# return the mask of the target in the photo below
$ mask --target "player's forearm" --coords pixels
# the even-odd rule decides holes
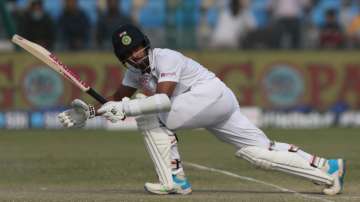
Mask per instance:
[[[169,98],[166,94],[157,94],[147,97],[143,97],[134,99],[130,100],[131,99],[124,99],[119,102],[114,101],[110,101],[104,104],[101,108],[96,111],[107,119],[114,123],[118,121],[123,120],[127,117],[132,116],[136,116],[149,114],[153,114],[170,111],[171,106],[171,102]]]
[[[176,82],[168,81],[164,81],[166,82],[162,82],[158,83],[156,91],[157,94],[165,94],[170,98],[172,95],[176,87],[177,83]]]
[[[163,112],[167,112],[170,110],[171,106],[171,102],[169,98],[166,94],[155,94],[155,95],[144,98],[139,99],[135,99],[124,102],[123,108],[123,112],[128,116],[135,116],[147,114],[159,113]]]
[[[128,87],[129,86],[120,85],[120,87],[116,90],[111,99],[111,100],[116,101],[120,101],[125,97],[132,97],[137,90],[136,88]]]

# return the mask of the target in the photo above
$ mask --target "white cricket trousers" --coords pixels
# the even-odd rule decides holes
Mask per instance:
[[[193,86],[192,86],[190,90],[171,99],[172,104],[170,112],[159,114],[160,120],[171,130],[198,128],[204,128],[211,132],[219,139],[233,145],[238,149],[242,148],[244,146],[254,146],[269,147],[270,141],[265,134],[245,117],[240,111],[240,107],[236,98],[232,91],[218,78],[213,79],[200,82]]]

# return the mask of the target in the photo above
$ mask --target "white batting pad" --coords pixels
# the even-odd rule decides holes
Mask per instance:
[[[266,169],[276,170],[306,178],[316,182],[322,184],[332,185],[334,180],[331,176],[319,169],[311,166],[308,162],[297,154],[292,152],[282,151],[271,151],[265,148],[258,147],[254,146],[247,146],[242,148],[236,152],[236,156],[242,158],[259,167]]]
[[[141,116],[136,118],[139,130],[143,133],[144,137],[145,143],[146,148],[153,162],[161,184],[163,185],[169,190],[173,189],[173,185],[174,185],[172,177],[171,166],[171,158],[170,154],[171,146],[171,140],[169,136],[171,133],[168,129],[161,127],[158,120],[156,116],[152,115],[145,116]]]

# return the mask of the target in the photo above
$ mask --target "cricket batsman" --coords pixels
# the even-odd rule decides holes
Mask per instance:
[[[260,168],[275,170],[302,177],[324,187],[322,192],[327,195],[334,195],[342,192],[345,173],[345,161],[341,159],[327,159],[306,152],[294,145],[269,140],[267,136],[241,113],[239,104],[233,92],[214,74],[200,64],[176,51],[168,49],[152,48],[149,39],[143,32],[133,25],[123,25],[113,33],[112,40],[115,55],[127,69],[122,82],[114,94],[110,101],[101,106],[96,112],[95,108],[78,99],[74,100],[71,104],[71,108],[57,115],[64,127],[83,127],[87,120],[97,115],[101,115],[112,122],[122,121],[127,117],[135,116],[138,128],[144,136],[144,140],[147,151],[152,160],[159,179],[158,183],[145,183],[145,191],[156,194],[190,194],[193,190],[185,175],[177,145],[177,139],[175,131],[182,129],[205,128],[219,139],[235,146],[237,150],[235,155],[246,160]],[[130,99],[138,89],[149,92],[153,95],[147,97],[143,96]]]

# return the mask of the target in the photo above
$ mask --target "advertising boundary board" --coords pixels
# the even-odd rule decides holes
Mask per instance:
[[[288,51],[272,52],[212,52],[184,52],[184,54],[193,58],[218,75],[235,93],[241,106],[257,106],[266,110],[299,111],[305,112],[313,110],[323,112],[342,109],[358,109],[360,105],[360,61],[358,52],[294,52]],[[74,98],[80,98],[92,103],[92,100],[82,93],[75,87],[61,78],[56,73],[49,71],[39,60],[24,52],[17,53],[0,53],[0,106],[2,110],[39,110],[68,105]],[[121,81],[124,69],[110,52],[75,52],[73,53],[56,53],[62,61],[80,75],[81,79],[88,83],[105,96],[110,96]]]

